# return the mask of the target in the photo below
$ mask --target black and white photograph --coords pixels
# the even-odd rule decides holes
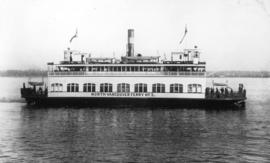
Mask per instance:
[[[151,162],[155,163],[174,162],[230,162],[265,163],[270,162],[270,0],[264,0],[55,0],[0,0],[0,162],[7,163],[85,163],[118,163],[123,162],[138,163]]]

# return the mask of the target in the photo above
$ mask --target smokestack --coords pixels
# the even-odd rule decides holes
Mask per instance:
[[[129,57],[133,57],[134,55],[134,29],[128,29],[128,36],[127,51],[127,56]]]

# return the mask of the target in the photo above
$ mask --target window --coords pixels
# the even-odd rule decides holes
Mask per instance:
[[[117,86],[117,92],[130,92],[130,84],[124,83],[119,83]]]
[[[191,93],[201,93],[202,92],[202,88],[201,84],[188,84],[188,92]]]
[[[155,93],[165,93],[165,84],[159,83],[155,83],[157,84],[153,84],[152,87],[152,92]]]
[[[197,92],[200,93],[202,92],[202,87],[199,83],[197,86]]]
[[[100,92],[112,92],[112,84],[108,83],[104,83],[100,84]]]
[[[182,84],[174,83],[175,84],[170,84],[170,93],[183,93],[183,85]]]
[[[63,85],[60,83],[52,83],[51,86],[51,91],[54,92],[62,92],[63,90]]]
[[[84,83],[83,86],[83,92],[95,92],[95,84],[93,83]]]
[[[191,93],[192,93],[192,84],[189,84],[188,87],[188,92]]]
[[[75,83],[70,83],[68,84],[67,85],[67,92],[78,92],[79,90],[79,84]]]
[[[139,83],[135,84],[135,92],[147,92],[147,84],[143,83]]]

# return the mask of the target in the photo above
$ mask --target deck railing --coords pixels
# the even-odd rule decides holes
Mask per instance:
[[[204,72],[98,72],[80,71],[71,71],[67,72],[64,71],[60,72],[48,72],[48,76],[204,76],[207,74]]]

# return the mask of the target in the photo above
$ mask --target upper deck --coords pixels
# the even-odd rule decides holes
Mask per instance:
[[[143,56],[142,54],[138,54],[134,55],[134,45],[133,40],[134,34],[134,30],[129,30],[128,33],[127,54],[119,59],[114,58],[96,58],[87,53],[82,53],[78,51],[68,49],[64,51],[64,61],[62,61],[58,64],[48,63],[48,76],[181,76],[198,77],[196,76],[204,77],[206,74],[206,63],[201,61],[200,60],[200,51],[196,46],[192,49],[184,49],[183,52],[172,52],[170,60],[165,59],[161,60],[159,56]]]
[[[120,76],[124,76],[128,75],[129,76],[205,76],[206,72],[205,71],[205,64],[202,63],[197,65],[189,64],[181,65],[183,64],[87,64],[65,65],[61,64],[55,65],[51,65],[50,69],[48,73],[49,76],[108,76],[113,76],[111,75]]]

